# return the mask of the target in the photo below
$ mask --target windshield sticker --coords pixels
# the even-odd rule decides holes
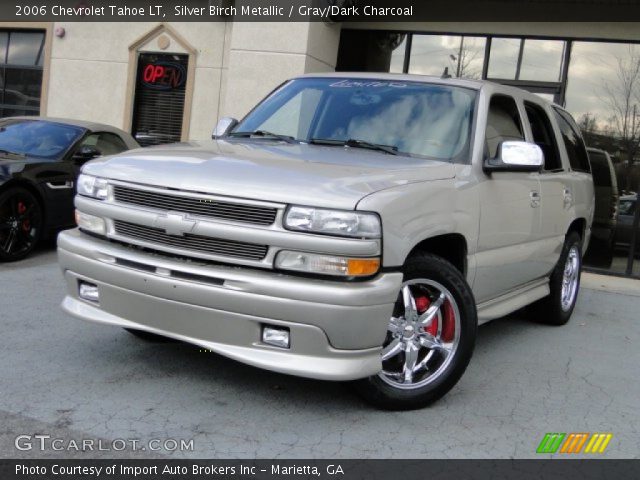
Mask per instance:
[[[350,104],[362,106],[376,104],[381,102],[382,98],[381,95],[369,94],[362,92],[357,92],[350,97]]]
[[[330,84],[330,87],[339,88],[359,88],[363,87],[376,88],[386,87],[399,88],[403,88],[409,86],[407,83],[394,82],[378,81],[367,81],[345,80],[341,80]]]

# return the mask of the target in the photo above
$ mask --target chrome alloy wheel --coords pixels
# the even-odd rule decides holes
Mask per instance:
[[[404,282],[393,315],[390,320],[386,339],[382,352],[382,371],[378,374],[381,379],[394,387],[407,390],[422,387],[434,381],[447,369],[453,358],[460,340],[460,313],[453,295],[440,283],[426,279],[414,279]]]
[[[561,291],[561,309],[566,312],[570,310],[575,300],[578,288],[578,284],[580,272],[580,253],[577,246],[573,245],[568,252],[563,273]]]

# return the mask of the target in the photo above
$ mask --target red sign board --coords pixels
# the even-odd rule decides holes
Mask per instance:
[[[141,78],[142,82],[146,87],[163,90],[173,90],[183,87],[186,81],[186,72],[184,66],[180,64],[162,61],[147,64],[142,66],[142,74]]]

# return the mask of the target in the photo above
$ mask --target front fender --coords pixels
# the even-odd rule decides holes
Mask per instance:
[[[377,212],[381,215],[383,230],[383,266],[388,267],[397,267],[402,265],[414,247],[424,240],[440,235],[454,233],[460,234],[466,239],[469,259],[474,256],[477,246],[477,235],[479,212],[479,205],[474,196],[474,188],[465,188],[455,179],[447,179],[409,184],[385,190],[369,195],[359,202],[357,209]]]

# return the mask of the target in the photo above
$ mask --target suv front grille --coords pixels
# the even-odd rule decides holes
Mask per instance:
[[[136,205],[164,210],[169,210],[207,217],[258,225],[270,225],[274,223],[277,213],[277,208],[212,200],[205,197],[196,197],[161,193],[147,190],[136,189],[119,185],[114,185],[113,190],[116,202]]]
[[[114,220],[115,233],[120,236],[143,241],[150,244],[150,248],[154,245],[170,247],[213,255],[217,255],[257,261],[264,259],[268,250],[268,246],[243,242],[213,238],[200,235],[188,234],[181,236],[173,236],[168,234],[162,229],[133,224],[126,221]]]

